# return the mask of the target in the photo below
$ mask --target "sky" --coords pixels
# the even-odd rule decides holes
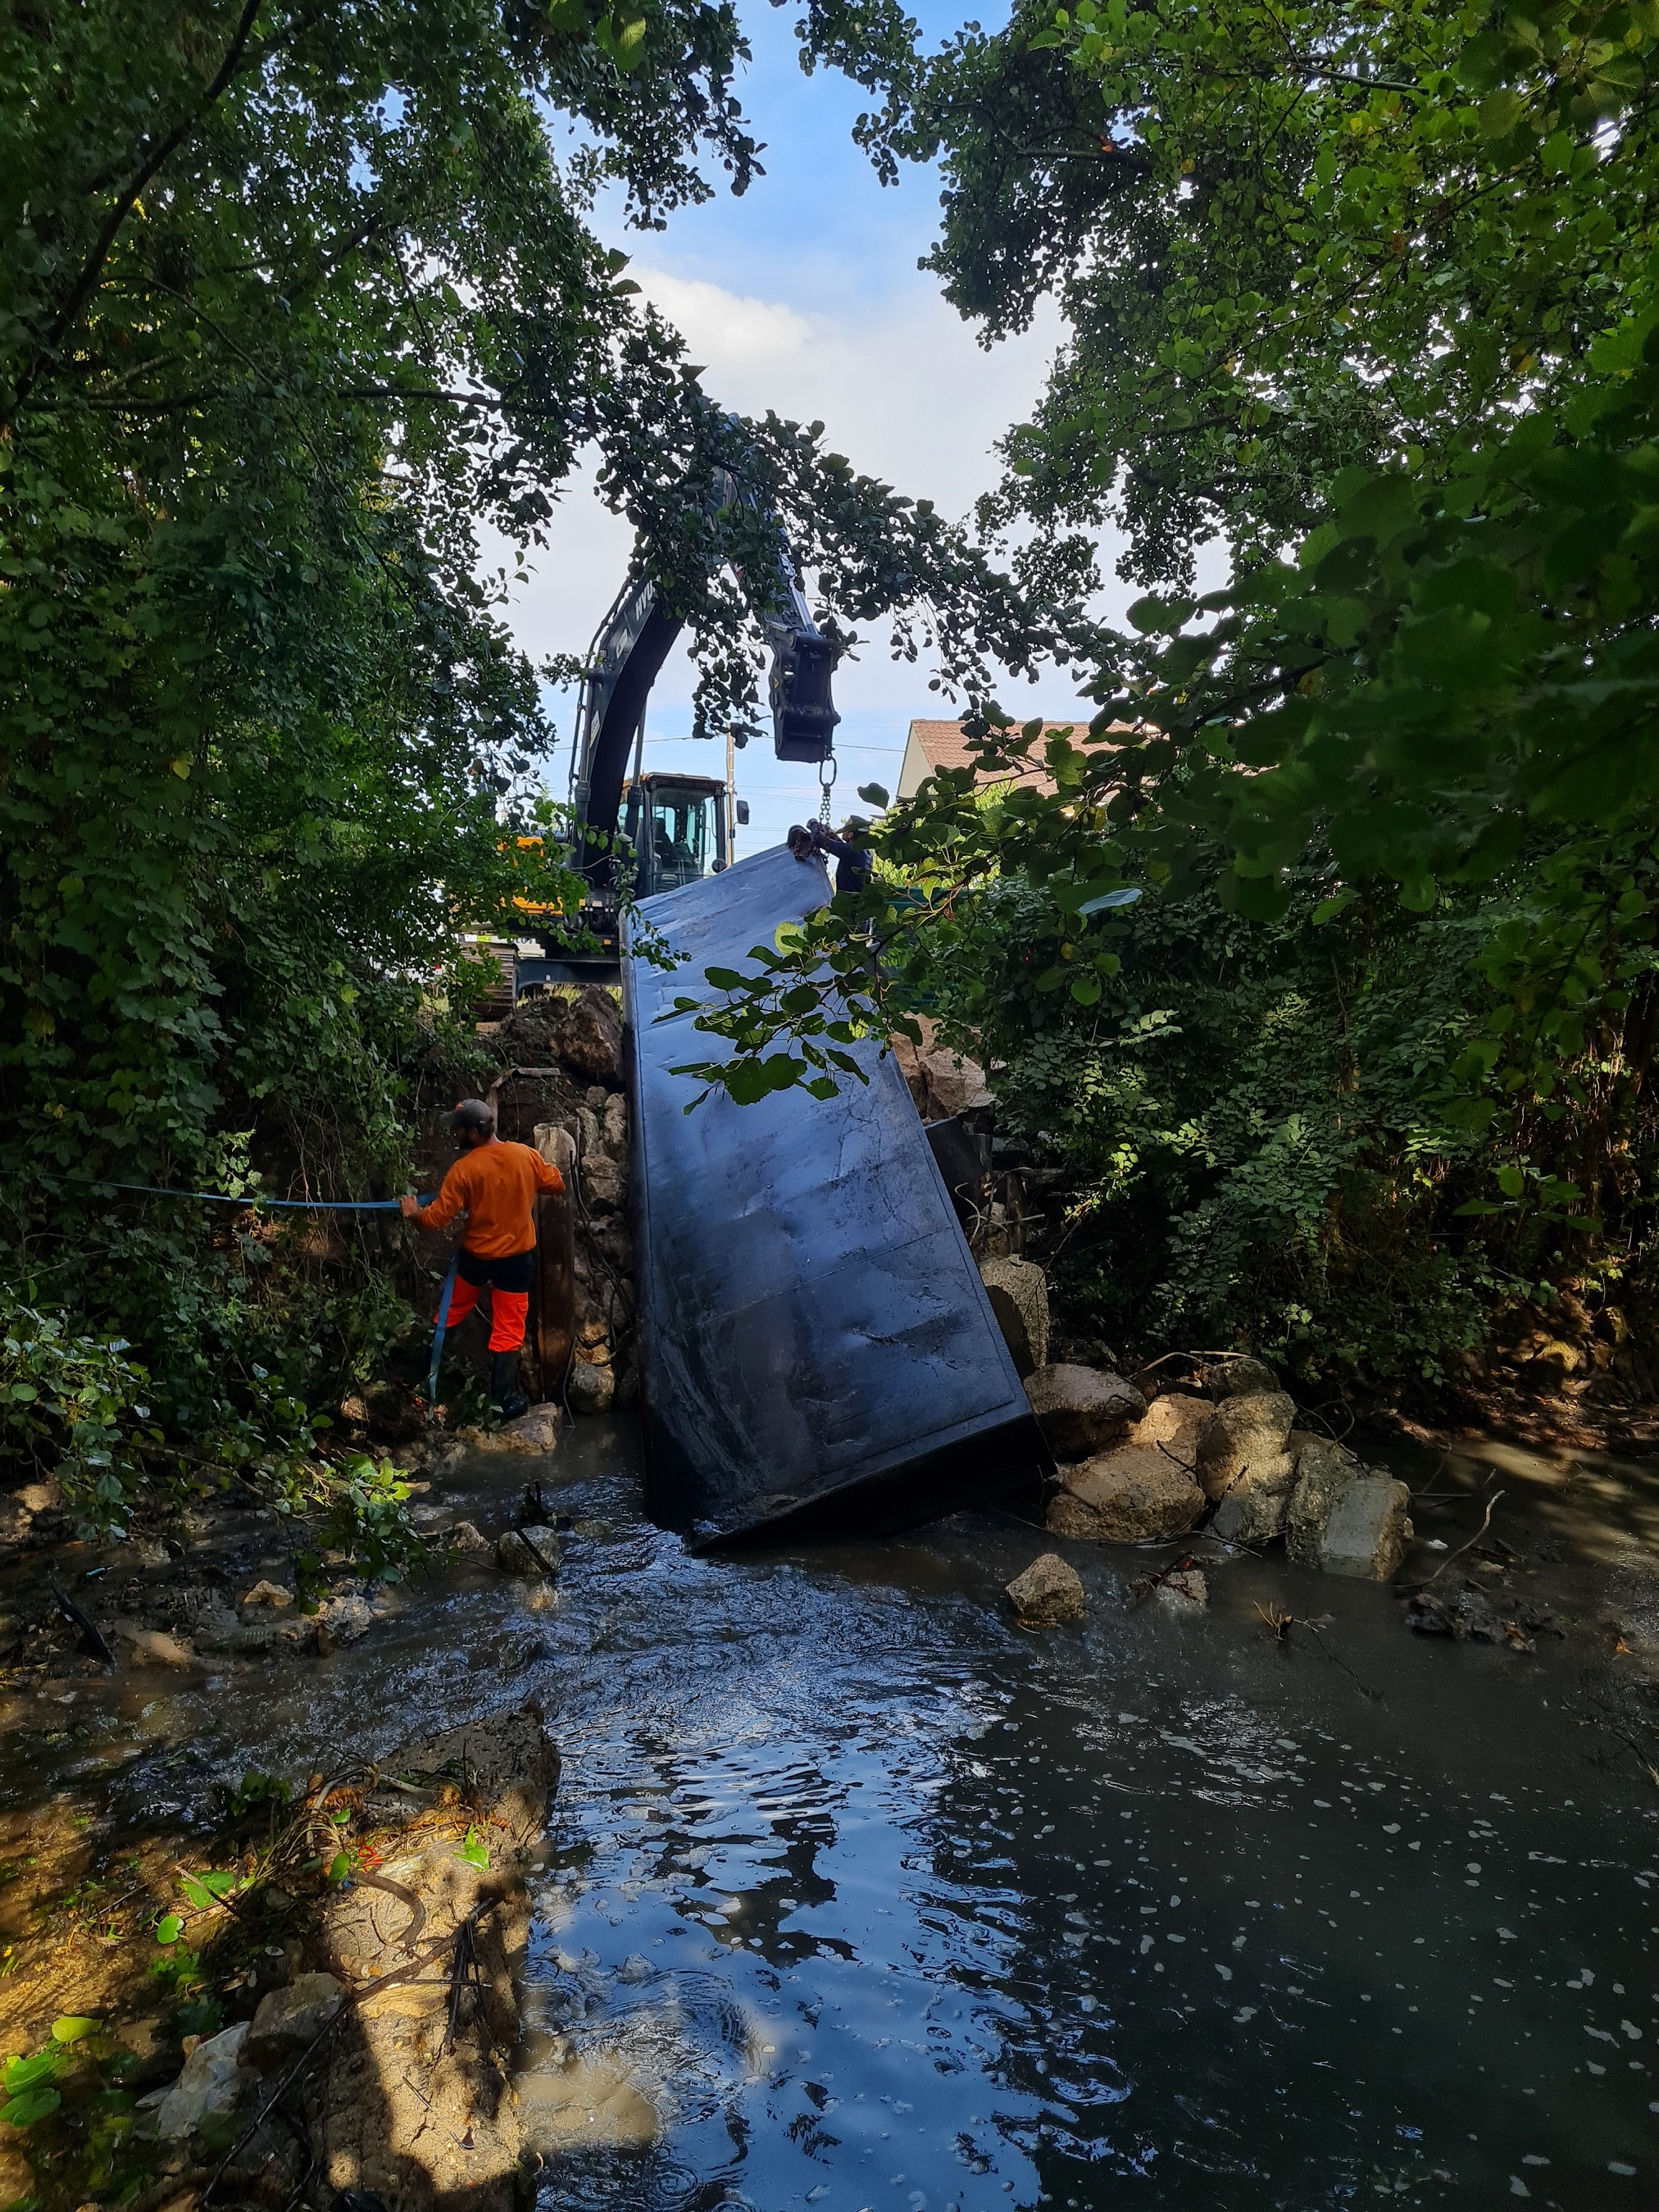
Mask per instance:
[[[1060,331],[1050,313],[1027,335],[986,351],[916,264],[931,246],[938,223],[938,176],[915,168],[884,190],[849,133],[868,96],[833,72],[800,74],[791,11],[738,0],[755,57],[739,90],[767,171],[740,199],[722,190],[708,204],[675,214],[661,233],[627,231],[618,202],[601,205],[597,226],[607,242],[631,255],[629,274],[684,337],[711,395],[739,411],[824,421],[827,443],[866,471],[959,518],[998,477],[993,441],[1034,406]],[[514,633],[534,658],[583,651],[627,572],[632,535],[580,479],[567,490],[550,533],[511,605]],[[873,780],[893,790],[909,719],[949,712],[927,689],[925,665],[890,662],[879,630],[862,657],[837,669],[837,815],[856,805],[854,787]],[[780,842],[789,823],[817,811],[817,769],[775,761],[769,732],[737,756],[737,788],[752,809],[750,829],[738,831],[738,854]],[[678,647],[656,684],[647,719],[647,767],[722,775],[724,747],[689,738],[693,672]],[[1009,683],[1003,702],[1028,714],[1088,714],[1061,676],[1033,688]],[[563,795],[574,700],[558,693],[551,700],[562,746],[550,786]],[[957,15],[924,8],[921,18],[935,38],[954,27]]]

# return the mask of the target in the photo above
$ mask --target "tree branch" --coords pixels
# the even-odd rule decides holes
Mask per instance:
[[[246,0],[225,57],[200,102],[166,137],[153,145],[116,199],[94,246],[21,380],[4,421],[9,424],[27,400],[51,356],[55,353],[90,301],[113,245],[137,200],[158,173],[232,82],[252,34],[262,0]]]

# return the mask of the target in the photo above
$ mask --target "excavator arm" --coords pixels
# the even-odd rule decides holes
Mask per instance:
[[[639,577],[624,585],[594,636],[582,685],[573,759],[574,814],[578,836],[577,866],[590,877],[601,873],[619,822],[629,755],[641,727],[650,690],[683,624],[665,609],[650,579]],[[819,763],[830,757],[838,716],[832,701],[832,678],[838,649],[812,621],[782,528],[777,525],[769,571],[750,592],[772,659],[768,685],[776,757],[781,760]],[[719,485],[722,504],[755,504],[755,495],[722,471]]]

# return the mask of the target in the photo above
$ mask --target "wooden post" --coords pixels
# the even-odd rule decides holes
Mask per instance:
[[[543,1401],[558,1398],[574,1347],[575,1325],[574,1206],[571,1186],[575,1146],[568,1133],[558,1125],[538,1124],[534,1131],[534,1148],[566,1178],[563,1194],[542,1194],[538,1201],[538,1234],[535,1283],[535,1340]]]

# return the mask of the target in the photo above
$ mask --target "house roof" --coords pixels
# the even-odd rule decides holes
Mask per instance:
[[[930,775],[942,769],[976,766],[961,721],[918,719],[911,720],[896,796],[901,800],[910,798]],[[1019,772],[1018,780],[1043,791],[1054,790],[1054,781],[1040,761],[1040,744],[1054,731],[1087,732],[1087,718],[1080,717],[1070,721],[1044,721],[1037,757]],[[1005,774],[994,774],[980,768],[977,780],[983,782],[1001,782],[1012,780]]]

